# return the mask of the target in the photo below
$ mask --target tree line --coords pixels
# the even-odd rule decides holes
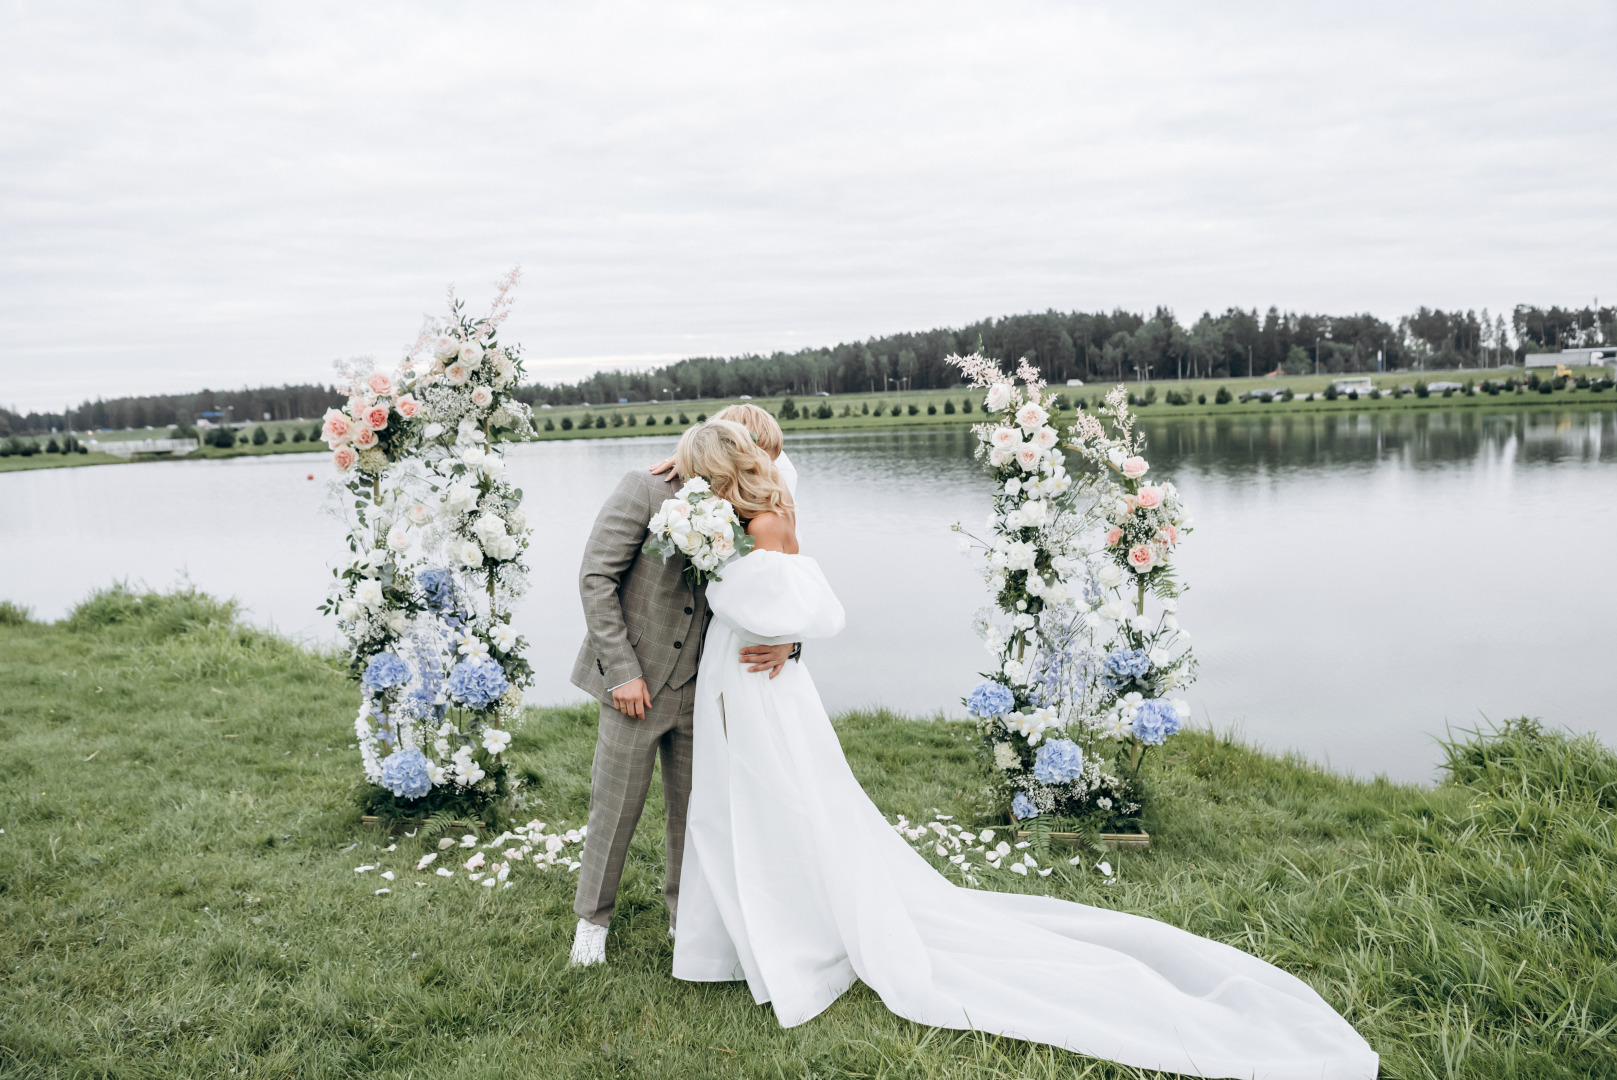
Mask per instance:
[[[942,388],[958,384],[957,370],[944,362],[949,355],[978,349],[1005,362],[1029,356],[1051,382],[1240,377],[1278,371],[1294,374],[1486,367],[1520,361],[1525,354],[1617,340],[1617,307],[1544,307],[1522,304],[1509,314],[1421,308],[1392,324],[1371,314],[1329,315],[1230,308],[1218,315],[1206,312],[1188,326],[1163,306],[1150,313],[1051,311],[985,319],[959,327],[873,337],[864,341],[762,355],[690,358],[643,372],[603,371],[575,383],[525,386],[518,395],[530,404],[566,405],[732,397]],[[0,436],[65,430],[189,426],[206,413],[235,420],[314,418],[346,400],[334,387],[303,385],[88,401],[62,413],[0,411]]]

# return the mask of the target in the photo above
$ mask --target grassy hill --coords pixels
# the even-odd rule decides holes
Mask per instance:
[[[657,792],[632,850],[606,968],[568,969],[573,876],[518,867],[509,890],[414,871],[426,843],[362,828],[354,800],[358,752],[349,748],[356,695],[335,660],[238,624],[229,607],[198,594],[145,595],[111,589],[50,626],[0,604],[0,847],[0,1072],[9,1078],[796,1077],[1134,1077],[1142,1074],[1030,1044],[919,1027],[893,1017],[861,986],[809,1025],[782,1031],[740,984],[694,986],[673,980],[662,900]],[[1059,859],[1051,878],[993,883],[1154,916],[1256,953],[1309,981],[1371,1040],[1391,1078],[1611,1077],[1617,1020],[1617,758],[1594,742],[1519,724],[1450,746],[1448,782],[1434,789],[1346,779],[1203,732],[1172,740],[1151,779],[1160,797],[1150,851],[1111,853],[1118,883]],[[980,780],[968,727],[861,712],[839,718],[839,732],[856,773],[885,813],[929,818],[935,808],[969,821]],[[592,708],[533,709],[511,752],[535,799],[524,813],[556,825],[585,819]]]

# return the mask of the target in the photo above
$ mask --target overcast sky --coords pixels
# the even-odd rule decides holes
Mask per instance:
[[[503,269],[520,262],[526,274],[506,336],[525,344],[533,376],[547,380],[685,355],[796,348],[1031,310],[1170,306],[1184,319],[1232,305],[1400,315],[1420,304],[1508,310],[1513,303],[1617,302],[1617,7],[1609,3],[1524,4],[950,3],[649,4],[421,3],[115,3],[0,1],[0,269],[0,404],[45,409],[97,396],[327,379],[336,356],[397,357],[450,281],[478,308]]]

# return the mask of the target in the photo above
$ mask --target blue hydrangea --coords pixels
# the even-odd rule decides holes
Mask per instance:
[[[407,683],[413,675],[408,664],[398,656],[391,652],[382,652],[373,657],[367,666],[361,680],[365,688],[375,693]]]
[[[425,595],[428,605],[435,610],[443,612],[452,608],[455,603],[455,588],[452,574],[447,569],[429,569],[419,574],[417,580]]]
[[[1033,802],[1025,792],[1018,791],[1013,797],[1011,805],[1012,814],[1018,820],[1025,820],[1038,816],[1039,812]]]
[[[995,681],[986,681],[981,683],[974,689],[966,700],[967,711],[973,716],[984,719],[1000,716],[1011,711],[1014,706],[1014,697],[1010,689],[1003,684]]]
[[[1170,736],[1180,731],[1183,725],[1177,709],[1169,701],[1162,699],[1150,699],[1142,702],[1136,709],[1133,726],[1135,736],[1146,745],[1160,745]]]
[[[475,661],[467,659],[456,665],[448,681],[449,695],[460,704],[473,709],[484,709],[496,702],[510,686],[499,664],[491,660]]]
[[[1142,678],[1150,672],[1153,666],[1147,651],[1120,647],[1107,655],[1102,664],[1102,681],[1111,689],[1116,690],[1134,680]]]
[[[1033,771],[1034,778],[1045,784],[1065,784],[1077,778],[1083,773],[1083,750],[1074,742],[1068,739],[1054,739],[1046,742],[1037,749]]]
[[[429,771],[429,762],[420,750],[412,748],[396,751],[381,761],[382,784],[398,798],[417,799],[427,794],[432,786]]]

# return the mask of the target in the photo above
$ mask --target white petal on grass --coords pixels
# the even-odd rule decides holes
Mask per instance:
[[[1011,865],[1009,869],[1014,873],[1017,873],[1025,877],[1027,873],[1027,867],[1019,862]]]
[[[364,873],[369,871],[375,869],[375,865],[367,864],[355,868],[355,873]]]
[[[449,878],[454,876],[454,872],[440,866],[435,872],[437,876]]]
[[[386,895],[391,893],[391,889],[383,887],[375,890],[375,895]]]
[[[1047,877],[1053,872],[1053,868],[1039,869],[1038,872],[1039,876],[1043,877]]]
[[[390,870],[384,872],[380,875],[382,879],[391,881],[395,879],[395,873]]]

